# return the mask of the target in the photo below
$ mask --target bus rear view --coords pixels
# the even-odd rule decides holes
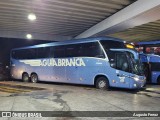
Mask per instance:
[[[100,89],[107,89],[110,87],[115,87],[133,89],[137,89],[142,88],[145,84],[145,78],[142,72],[141,63],[138,58],[138,54],[135,50],[126,49],[123,41],[115,38],[107,37],[97,37],[95,38],[88,38],[76,40],[72,40],[65,42],[61,42],[51,43],[33,46],[15,49],[12,50],[11,55],[11,76],[16,79],[21,79],[28,82],[29,81],[33,82],[44,81],[56,82],[67,83],[79,84],[90,85],[94,85]]]

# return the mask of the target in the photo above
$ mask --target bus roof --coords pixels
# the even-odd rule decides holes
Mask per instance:
[[[123,40],[117,38],[109,37],[91,37],[93,38],[88,38],[76,39],[68,40],[60,42],[54,42],[42,44],[30,46],[17,48],[11,50],[25,49],[32,48],[46,47],[53,46],[55,46],[64,45],[69,44],[84,43],[97,41],[104,40],[111,40],[116,41],[123,42]]]
[[[144,42],[139,42],[135,44],[137,45],[149,45],[160,44],[160,40],[156,40],[154,41],[150,41],[146,42],[148,41]]]

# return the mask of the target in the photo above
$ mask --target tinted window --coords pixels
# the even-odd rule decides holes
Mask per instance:
[[[127,56],[124,54],[116,54],[116,68],[120,70],[128,72],[129,70],[129,65],[127,60]]]
[[[144,52],[147,54],[151,54],[160,55],[160,47],[148,46],[149,47],[145,47]]]
[[[72,45],[66,45],[65,48],[66,46],[65,55],[67,57],[78,57],[79,56],[79,52],[80,46],[79,44],[74,44]]]
[[[20,59],[34,59],[36,57],[37,54],[36,49],[26,49],[26,50],[21,50],[20,52],[23,52],[22,54],[23,54],[23,57],[21,57]],[[24,52],[23,51],[24,51]]]
[[[95,57],[102,58],[106,57],[104,55],[103,49],[102,51],[101,47],[98,42],[90,42],[92,43],[87,43],[73,44],[61,46],[46,47],[40,48],[28,49],[13,51],[12,53],[12,57],[18,59],[28,59],[45,58],[52,57],[56,58],[73,57]]]
[[[48,47],[44,48],[41,48],[27,49],[18,50],[12,51],[12,58],[17,59],[31,59],[42,58],[46,58],[50,56],[50,48]]]
[[[90,43],[84,43],[80,44],[81,46],[79,49],[80,53],[79,51],[80,55],[80,56],[91,57],[105,58],[104,57],[104,53],[102,49],[101,48],[101,47],[98,42],[92,42]]]
[[[51,48],[51,57],[58,58],[64,58],[65,56],[65,46],[55,46]]]
[[[12,58],[17,59],[34,59],[36,55],[36,53],[35,49],[21,49],[23,50],[18,50],[12,51]]]
[[[105,50],[107,51],[108,49],[115,48],[125,48],[125,46],[123,42],[115,41],[108,40],[104,40],[104,42],[102,39],[101,43]]]
[[[116,52],[114,51],[107,51],[107,55],[109,59],[109,61],[111,61],[115,60],[115,56]]]
[[[50,47],[43,47],[41,48],[36,48],[37,53],[38,54],[33,57],[35,58],[46,58],[50,57]]]
[[[90,43],[83,43],[70,45],[66,45],[65,52],[66,57],[93,57],[104,58],[104,53],[100,46],[98,42],[92,42]]]
[[[160,44],[155,44],[151,45],[148,45],[138,46],[138,44],[136,49],[137,51],[142,53],[143,52],[146,54],[151,54],[160,55]]]
[[[160,66],[159,62],[153,62],[155,63],[151,62],[150,65],[151,63],[151,71],[160,71]]]

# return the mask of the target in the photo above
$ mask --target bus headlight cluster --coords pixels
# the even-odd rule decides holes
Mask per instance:
[[[139,78],[138,77],[134,77],[132,78],[136,81],[139,81]]]
[[[136,83],[135,85],[134,83],[134,87],[137,87]]]

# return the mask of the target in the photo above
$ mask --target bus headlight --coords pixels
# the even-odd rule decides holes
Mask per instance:
[[[132,78],[136,81],[139,81],[139,78],[138,77],[134,77]]]

